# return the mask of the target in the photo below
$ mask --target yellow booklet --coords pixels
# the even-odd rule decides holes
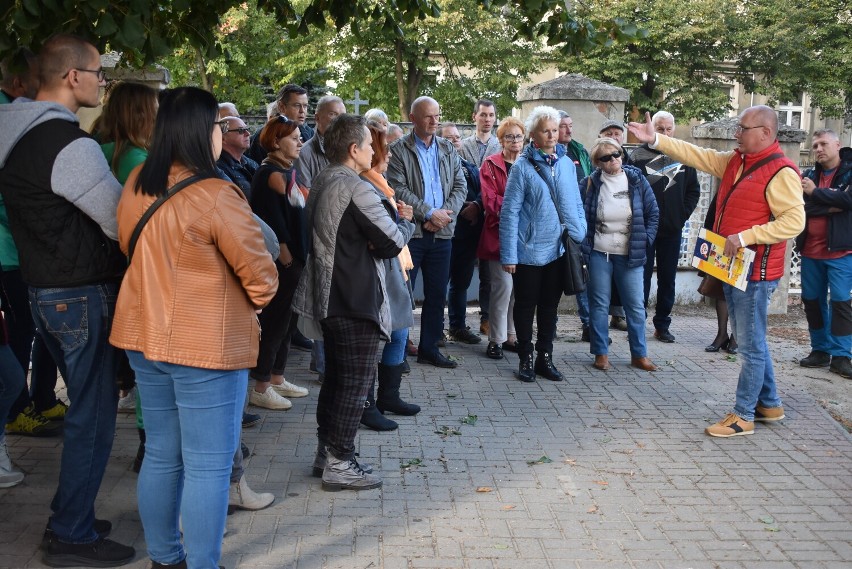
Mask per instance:
[[[755,252],[747,248],[739,248],[735,257],[732,259],[723,255],[726,238],[711,231],[701,228],[697,239],[692,262],[692,266],[707,274],[712,276],[741,290],[745,290],[755,257]]]

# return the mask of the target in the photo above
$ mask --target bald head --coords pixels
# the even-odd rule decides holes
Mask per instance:
[[[433,105],[438,106],[438,102],[434,99],[430,97],[426,96],[421,96],[414,100],[411,106],[411,113],[419,112],[417,111],[425,105]]]
[[[755,120],[769,128],[770,132],[770,137],[774,140],[777,135],[778,129],[778,116],[776,111],[770,107],[765,105],[757,105],[746,109],[743,113],[744,117],[748,112]]]
[[[424,96],[416,99],[412,104],[409,118],[413,125],[414,134],[428,144],[436,133],[440,120],[440,108],[438,103],[433,98]]]

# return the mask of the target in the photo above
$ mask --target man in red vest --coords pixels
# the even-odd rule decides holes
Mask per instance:
[[[784,261],[787,240],[797,236],[805,227],[803,195],[798,167],[784,155],[776,139],[778,124],[776,111],[760,104],[746,109],[740,114],[734,134],[739,146],[732,152],[721,152],[700,147],[655,133],[648,112],[645,123],[629,123],[629,130],[638,140],[682,163],[721,178],[721,184],[717,194],[713,230],[726,238],[724,255],[732,257],[741,246],[755,250],[755,261],[745,292],[725,283],[724,290],[743,361],[736,392],[736,401],[733,411],[705,430],[708,435],[722,437],[753,434],[755,421],[771,422],[784,419],[784,411],[776,389],[775,376],[766,338],[767,314],[770,298],[785,270]]]

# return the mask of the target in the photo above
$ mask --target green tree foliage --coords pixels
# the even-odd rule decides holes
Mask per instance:
[[[277,22],[274,15],[247,4],[228,9],[214,33],[217,48],[213,57],[207,57],[204,52],[187,41],[171,54],[157,61],[171,71],[173,83],[177,85],[195,85],[211,91],[221,100],[233,101],[242,112],[265,112],[263,106],[284,83],[293,82],[301,84],[324,83],[327,78],[327,55],[325,49],[315,49],[314,41],[323,35],[320,31],[292,39]]]
[[[332,43],[332,59],[345,63],[337,69],[338,92],[349,96],[357,89],[370,100],[370,106],[379,106],[398,120],[407,120],[411,102],[418,96],[431,95],[441,103],[443,116],[448,120],[470,121],[474,101],[483,97],[496,101],[498,115],[507,114],[516,104],[515,96],[519,82],[548,64],[542,53],[550,51],[536,42],[515,38],[517,15],[509,9],[484,8],[476,0],[439,0],[442,15],[404,25],[402,37],[378,24],[367,26],[348,26]]]
[[[583,9],[593,13],[607,13],[646,30],[647,36],[610,45],[602,45],[563,60],[560,66],[563,70],[578,73],[628,89],[632,94],[628,106],[641,111],[667,109],[681,119],[698,118],[706,121],[724,115],[730,107],[727,84],[731,81],[722,74],[719,65],[733,55],[732,46],[725,38],[736,17],[735,10],[736,0],[590,0]]]
[[[330,22],[337,30],[352,22],[357,26],[378,23],[388,32],[402,36],[402,26],[440,14],[437,0],[247,0],[87,0],[0,0],[0,58],[19,45],[35,47],[56,32],[74,33],[90,39],[99,49],[111,48],[132,58],[134,64],[150,63],[180,47],[187,41],[206,58],[214,57],[218,48],[215,35],[221,17],[234,7],[249,4],[270,13],[291,37],[308,35],[312,26],[322,29]],[[617,23],[610,22],[607,31],[579,25],[563,0],[523,0],[517,3],[506,0],[479,0],[484,7],[514,6],[519,15],[518,33],[530,39],[545,34],[554,44],[561,43],[566,50],[579,49],[609,33],[622,34]]]
[[[744,0],[740,5],[741,17],[750,24],[738,26],[735,41],[738,46],[738,63],[740,70],[740,79],[748,88],[767,94],[775,101],[796,100],[802,92],[809,92],[813,106],[820,108],[825,116],[836,117],[845,116],[852,121],[852,47],[852,4],[847,0],[829,2],[824,0]]]

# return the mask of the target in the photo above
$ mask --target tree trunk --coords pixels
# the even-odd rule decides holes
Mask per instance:
[[[396,76],[397,88],[399,100],[399,109],[402,121],[408,121],[410,112],[411,105],[418,95],[419,88],[423,75],[423,69],[418,67],[417,58],[405,59],[403,51],[404,46],[402,40],[398,39],[395,42]],[[426,50],[425,57],[428,58],[428,50]]]
[[[206,71],[206,64],[203,55],[198,47],[194,47],[197,70],[201,83],[201,88],[210,92],[212,92],[212,85],[209,77]]]

